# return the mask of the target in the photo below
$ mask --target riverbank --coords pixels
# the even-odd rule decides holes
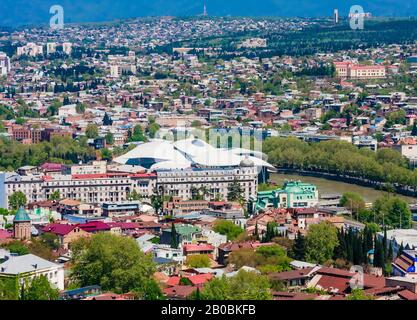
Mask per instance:
[[[282,185],[287,180],[301,180],[304,182],[311,183],[317,186],[320,194],[342,194],[345,192],[354,192],[360,194],[366,202],[373,202],[378,198],[388,193],[385,191],[376,189],[372,187],[366,186],[353,182],[348,182],[329,178],[323,175],[321,177],[319,174],[310,172],[301,172],[293,170],[281,170],[277,173],[270,173],[270,181],[277,183],[278,185]],[[403,195],[399,194],[398,196],[410,203],[417,203],[417,197]]]

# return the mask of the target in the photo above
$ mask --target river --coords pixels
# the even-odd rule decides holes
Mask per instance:
[[[303,182],[310,183],[316,185],[319,191],[319,194],[342,194],[345,192],[354,192],[360,194],[364,198],[365,202],[373,203],[376,199],[386,194],[386,192],[370,188],[348,183],[324,179],[325,178],[320,178],[290,174],[271,173],[270,177],[270,181],[281,185],[287,180],[299,180]],[[400,195],[397,195],[401,198],[405,200],[410,203],[417,203],[417,198]]]

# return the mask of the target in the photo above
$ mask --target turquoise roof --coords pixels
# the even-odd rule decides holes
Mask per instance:
[[[16,222],[30,222],[31,220],[29,216],[25,210],[23,206],[21,206],[17,212],[15,216],[13,221]]]

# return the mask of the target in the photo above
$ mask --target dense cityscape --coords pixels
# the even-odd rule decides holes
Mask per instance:
[[[353,17],[332,8],[326,18],[212,17],[204,4],[199,16],[177,17],[142,17],[106,22],[69,24],[57,29],[44,26],[0,27],[0,300],[417,300],[417,19],[373,17],[372,11],[360,14],[365,26],[356,31],[350,23]]]

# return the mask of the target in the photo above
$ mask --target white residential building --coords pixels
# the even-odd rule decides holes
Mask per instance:
[[[72,43],[68,42],[65,42],[62,44],[63,48],[63,52],[68,55],[71,55],[72,51]]]
[[[55,42],[51,42],[47,43],[47,52],[48,56],[50,54],[52,54],[56,52],[56,46],[57,46]]]
[[[43,275],[47,277],[52,286],[60,290],[64,290],[64,270],[63,266],[51,262],[32,254],[17,256],[10,254],[4,254],[2,260],[5,260],[0,265],[0,278],[4,277],[11,278],[18,277],[20,284],[23,284],[27,279],[32,280],[35,278]]]
[[[38,45],[34,43],[28,43],[24,46],[20,47],[17,48],[17,55],[19,56],[24,55],[31,56],[35,56],[43,54],[43,47],[42,45]]]
[[[0,53],[0,76],[7,76],[11,69],[10,59],[5,53],[1,52]]]

